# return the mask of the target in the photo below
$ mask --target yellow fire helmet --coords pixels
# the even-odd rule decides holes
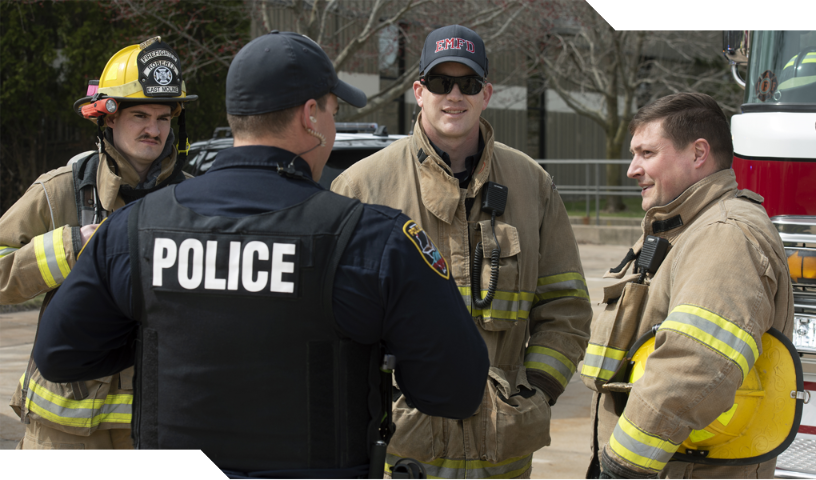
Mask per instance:
[[[80,116],[94,122],[98,128],[97,133],[100,155],[104,150],[103,133],[104,117],[119,110],[121,102],[127,105],[143,103],[169,103],[174,117],[178,117],[179,139],[177,146],[180,161],[183,165],[190,147],[186,132],[186,120],[182,103],[198,100],[198,95],[187,95],[185,82],[183,80],[179,55],[174,49],[162,41],[159,35],[136,45],[129,46],[121,50],[109,59],[102,73],[101,80],[90,80],[86,96],[75,101],[73,108]]]
[[[791,444],[798,430],[802,414],[804,385],[801,362],[794,346],[781,332],[773,328],[762,336],[762,352],[736,393],[733,406],[702,430],[693,430],[674,455],[674,460],[713,465],[749,465],[769,460],[779,455]],[[632,385],[644,374],[648,357],[655,349],[655,336],[653,328],[633,345],[628,380]]]
[[[182,110],[182,103],[197,100],[198,95],[187,95],[185,82],[182,77],[180,58],[173,48],[161,41],[161,36],[156,36],[136,45],[125,47],[110,58],[103,71],[100,80],[90,82],[86,96],[79,99],[74,103],[74,110],[84,117],[94,121],[99,117],[116,111],[118,102],[134,103],[173,103],[173,116],[179,116]],[[94,109],[84,108],[96,103],[100,106]],[[105,103],[104,99],[115,99],[115,103]]]

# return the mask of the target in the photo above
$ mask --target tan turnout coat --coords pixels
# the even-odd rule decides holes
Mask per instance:
[[[64,166],[41,175],[24,194],[0,219],[0,304],[17,304],[48,291],[43,307],[71,271],[82,246],[76,204],[72,166]],[[22,396],[23,371],[10,404],[18,415],[27,414],[31,422],[38,422],[69,434],[87,436],[99,429],[130,429],[133,394],[132,385],[133,368],[129,368],[115,375],[88,381],[62,384],[50,382],[42,377],[35,365],[29,371],[28,400],[24,403]],[[100,201],[104,209],[110,212],[123,207],[126,203],[119,193],[120,186],[126,184],[135,187],[140,181],[139,175],[112,145],[106,143],[106,154],[100,158],[96,181]],[[157,183],[171,176],[176,160],[176,148],[163,162]],[[118,168],[119,175],[114,173],[113,161]]]
[[[549,443],[550,404],[563,392],[584,352],[592,314],[576,242],[564,207],[549,175],[531,158],[494,140],[492,127],[482,119],[480,127],[485,146],[467,189],[461,189],[449,168],[431,146],[418,120],[412,137],[402,139],[348,169],[333,182],[332,191],[370,203],[382,204],[402,210],[429,234],[448,263],[463,298],[488,347],[491,364],[483,401],[475,416],[461,421],[427,416],[406,404],[404,395],[395,405],[396,432],[389,447],[389,466],[401,457],[410,457],[425,463],[429,476],[481,478],[497,475],[508,477],[521,475],[529,468],[533,452]],[[510,188],[505,211],[496,221],[496,236],[501,247],[497,292],[489,309],[479,309],[471,303],[471,270],[473,251],[479,241],[484,245],[485,257],[480,273],[482,296],[487,290],[490,274],[490,256],[495,244],[489,215],[480,210],[482,188],[488,180]],[[466,198],[476,198],[468,218],[465,204]],[[545,393],[531,395],[535,386]]]
[[[621,278],[622,283],[605,288],[605,297],[612,300],[593,323],[593,332],[581,374],[585,379],[599,373],[592,368],[603,365],[608,373],[616,368],[614,349],[600,350],[612,338],[620,352],[628,350],[634,342],[655,325],[662,324],[656,334],[656,350],[649,356],[644,375],[634,385],[622,416],[616,415],[612,395],[595,393],[592,405],[593,425],[593,455],[605,448],[612,458],[636,471],[673,476],[688,468],[675,461],[666,466],[673,453],[692,431],[704,428],[733,405],[735,393],[762,348],[761,336],[772,326],[790,338],[793,325],[793,297],[786,256],[779,236],[761,204],[762,197],[748,190],[738,190],[733,170],[728,169],[713,174],[696,183],[668,205],[649,209],[642,223],[644,234],[666,238],[670,243],[669,251],[658,271],[647,283],[622,290],[623,283],[632,280],[631,263],[616,274],[606,276]],[[702,476],[743,475],[744,467],[715,467],[724,470],[710,471]],[[645,240],[642,236],[633,248],[636,254]],[[762,475],[773,475],[773,464],[764,469]]]

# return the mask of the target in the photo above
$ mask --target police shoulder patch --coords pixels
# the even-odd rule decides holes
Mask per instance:
[[[403,231],[405,234],[417,248],[426,264],[442,277],[446,279],[450,279],[449,269],[445,260],[431,240],[425,231],[412,220],[410,220],[403,225]]]

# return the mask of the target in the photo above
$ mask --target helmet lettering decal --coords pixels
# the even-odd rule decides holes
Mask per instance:
[[[150,60],[156,57],[169,57],[174,63],[179,63],[179,60],[175,53],[170,50],[164,49],[159,49],[157,50],[153,50],[146,53],[142,56],[140,55],[139,59],[140,63],[145,64]]]
[[[161,42],[157,42],[150,45],[139,53],[137,58],[138,64],[142,66],[139,79],[145,97],[159,98],[164,97],[179,97],[182,92],[182,78],[178,55],[168,45]]]

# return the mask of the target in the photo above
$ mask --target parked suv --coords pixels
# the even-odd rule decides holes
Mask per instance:
[[[324,169],[319,183],[328,189],[335,178],[343,171],[358,161],[384,148],[405,135],[389,135],[384,125],[380,126],[376,123],[336,123],[337,134],[331,154]],[[217,127],[214,132],[213,137],[207,140],[196,142],[191,145],[187,163],[183,169],[194,176],[202,175],[210,168],[218,152],[222,150],[233,146],[233,140],[232,133],[229,127]]]

